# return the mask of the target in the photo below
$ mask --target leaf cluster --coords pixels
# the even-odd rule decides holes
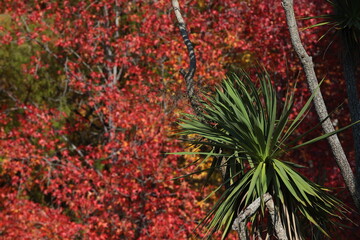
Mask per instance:
[[[319,141],[346,128],[324,135],[311,140],[305,141],[305,137],[317,128],[320,124],[303,134],[295,138],[290,138],[305,118],[309,111],[314,93],[308,100],[294,119],[290,118],[295,102],[294,89],[289,89],[281,107],[278,102],[276,92],[272,84],[268,73],[264,71],[258,75],[259,83],[258,87],[252,81],[251,77],[244,71],[240,71],[240,75],[230,74],[217,89],[214,96],[207,96],[201,105],[204,112],[203,116],[187,115],[180,123],[182,135],[196,134],[199,138],[198,140],[189,140],[196,145],[207,146],[210,151],[198,153],[184,152],[179,154],[201,154],[207,157],[203,160],[212,159],[212,164],[209,170],[210,175],[215,169],[223,169],[224,181],[211,195],[225,186],[225,190],[215,205],[208,213],[202,223],[208,227],[208,235],[223,228],[223,239],[227,236],[236,217],[243,210],[252,202],[266,193],[270,193],[274,200],[276,210],[279,214],[282,224],[286,227],[289,238],[302,238],[303,234],[300,222],[305,219],[327,236],[326,227],[336,218],[341,218],[344,205],[329,192],[329,190],[310,181],[295,170],[295,168],[301,167],[287,159],[287,152]],[[261,210],[251,217],[250,222],[261,221],[265,215],[265,206],[262,200]],[[254,232],[259,224],[252,224]]]
[[[355,56],[355,54],[359,54],[360,34],[360,1],[356,0],[326,0],[331,5],[333,10],[332,13],[306,18],[304,19],[316,19],[314,18],[324,19],[324,20],[316,24],[310,26],[307,28],[311,28],[325,25],[330,27],[327,32],[334,30],[339,33],[341,37],[349,52]],[[327,34],[324,34],[320,39],[324,37]]]

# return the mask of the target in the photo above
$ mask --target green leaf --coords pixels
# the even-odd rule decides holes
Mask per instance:
[[[290,148],[292,150],[302,147],[307,145],[312,144],[327,138],[333,135],[343,131],[355,125],[356,124],[360,123],[360,120],[342,128],[329,133],[323,135],[315,138],[306,142]]]
[[[260,162],[256,168],[255,167],[255,171],[252,177],[248,191],[249,194],[247,196],[245,201],[245,205],[247,205],[249,202],[250,197],[255,194],[254,193],[255,185],[257,184],[258,180],[258,178],[262,170],[263,162]],[[257,191],[255,196],[256,196],[260,193]],[[253,194],[250,194],[251,193]]]
[[[278,104],[275,90],[267,73],[258,74],[260,86],[256,87],[247,73],[241,70],[240,77],[231,74],[215,92],[215,96],[205,96],[205,101],[201,102],[204,113],[202,117],[188,116],[180,122],[181,130],[180,135],[196,134],[200,140],[186,140],[187,142],[211,148],[211,152],[202,152],[194,153],[207,159],[213,157],[208,177],[213,171],[226,166],[225,179],[207,198],[224,188],[223,192],[219,199],[201,222],[208,227],[207,234],[223,229],[222,237],[226,238],[237,212],[243,210],[253,201],[267,192],[271,193],[274,198],[274,202],[282,221],[288,228],[289,237],[301,238],[301,230],[299,225],[301,218],[300,213],[310,222],[320,229],[324,223],[331,223],[329,216],[339,216],[335,210],[343,204],[330,194],[327,189],[323,188],[307,179],[293,169],[303,167],[290,161],[284,161],[286,152],[308,144],[313,143],[345,129],[349,126],[293,147],[294,141],[289,139],[304,120],[310,108],[312,100],[317,93],[318,89],[310,97],[294,119],[290,119],[294,102],[294,89],[288,89],[284,103]],[[254,226],[265,213],[264,201],[260,203],[262,213],[258,219],[260,211],[248,220],[254,222]],[[312,131],[321,125],[320,123],[308,132],[295,138],[296,141],[301,141]],[[180,152],[181,155],[192,154],[188,152]]]

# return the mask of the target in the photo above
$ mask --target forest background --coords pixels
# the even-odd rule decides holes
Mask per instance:
[[[171,135],[177,127],[177,121],[181,112],[191,112],[186,95],[185,84],[179,70],[187,67],[188,57],[176,24],[170,1],[133,1],[111,0],[97,1],[3,0],[0,9],[0,92],[0,235],[0,239],[186,239],[195,238],[193,234],[195,228],[214,200],[202,201],[221,177],[216,175],[204,188],[205,173],[185,179],[171,180],[192,170],[182,168],[195,159],[164,154],[192,148],[181,143]],[[301,66],[292,48],[281,1],[265,1],[255,0],[241,1],[189,0],[180,4],[198,57],[198,67],[195,79],[197,87],[208,92],[230,72],[240,68],[250,69],[261,62],[272,76],[280,100],[284,97],[288,86],[297,81],[295,112],[300,109],[310,95]],[[312,55],[318,77],[324,79],[321,89],[330,112],[345,103],[331,115],[334,126],[338,129],[350,122],[347,106],[345,83],[343,79],[337,40],[331,36],[318,41],[327,29],[318,27],[300,31],[307,52]],[[308,167],[301,170],[303,174],[318,183],[334,189],[334,193],[351,207],[355,208],[327,144],[327,141],[290,153],[289,160]],[[318,23],[317,19],[303,20],[299,18],[330,13],[331,6],[324,0],[298,0],[294,5],[300,29]],[[332,233],[335,239],[356,237],[360,232],[353,223],[345,221],[348,227]],[[353,167],[354,155],[351,131],[338,134]],[[305,132],[318,123],[317,115],[311,112],[299,131]],[[355,223],[359,218],[355,211],[348,215]]]

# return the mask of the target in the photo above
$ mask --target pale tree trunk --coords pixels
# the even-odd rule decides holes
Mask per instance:
[[[300,38],[293,8],[293,0],[282,0],[282,4],[285,10],[287,23],[289,30],[292,44],[299,58],[304,69],[307,81],[311,92],[316,94],[313,101],[314,101],[315,108],[320,120],[323,121],[322,126],[325,133],[329,133],[335,131],[331,121],[328,117],[328,113],[320,90],[318,81],[316,76],[312,59],[307,53],[303,46]],[[346,185],[350,193],[357,208],[360,209],[360,195],[356,188],[356,183],[354,175],[337,135],[333,135],[327,138],[335,159],[343,177]]]

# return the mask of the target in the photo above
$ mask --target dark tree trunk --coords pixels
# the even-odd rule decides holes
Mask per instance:
[[[356,69],[356,59],[347,44],[345,38],[343,44],[345,49],[342,61],[343,61],[343,72],[346,83],[348,99],[348,104],[350,112],[351,120],[353,122],[360,120],[360,104],[358,90],[357,86]],[[360,192],[360,124],[357,124],[352,127],[353,131],[354,144],[356,165],[355,173],[356,179],[356,189],[359,194]]]

